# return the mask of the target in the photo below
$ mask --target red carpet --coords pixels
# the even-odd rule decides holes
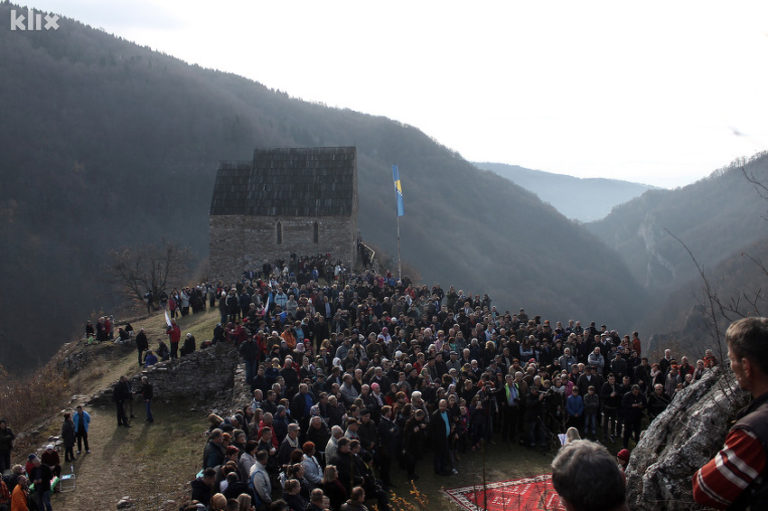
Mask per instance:
[[[496,482],[487,484],[485,492],[481,486],[473,486],[444,490],[463,510],[476,511],[486,509],[490,511],[564,511],[565,509],[560,503],[559,497],[551,484],[551,475],[543,475],[536,477]]]

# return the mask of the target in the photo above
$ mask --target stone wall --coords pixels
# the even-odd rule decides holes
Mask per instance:
[[[737,389],[732,374],[725,373],[718,367],[704,374],[701,380],[678,393],[664,412],[657,417],[644,432],[637,446],[632,452],[626,475],[629,509],[646,511],[699,509],[692,499],[692,477],[696,470],[706,463],[721,447],[731,423],[738,413],[748,402],[748,394]]]
[[[233,215],[210,215],[210,278],[231,280],[239,277],[243,271],[251,269],[260,270],[264,262],[288,258],[291,253],[299,255],[310,255],[330,253],[334,259],[341,259],[349,268],[355,263],[357,233],[356,216],[312,217],[276,217]],[[277,225],[279,221],[282,227],[282,243],[277,244]],[[314,222],[318,223],[318,243],[314,242]]]
[[[209,348],[198,351],[177,359],[161,362],[144,370],[130,379],[131,387],[136,391],[140,390],[142,376],[147,376],[153,385],[155,399],[166,400],[179,399],[209,400],[219,398],[230,398],[234,382],[235,372],[240,358],[234,346],[224,343],[219,343]],[[104,405],[112,402],[112,385],[93,396],[89,403],[93,405]]]

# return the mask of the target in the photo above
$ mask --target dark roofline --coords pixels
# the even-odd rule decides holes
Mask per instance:
[[[291,147],[268,149],[254,149],[253,161],[220,161],[216,178],[210,210],[210,215],[289,216],[348,216],[357,214],[357,168],[356,146],[339,146],[335,147]]]

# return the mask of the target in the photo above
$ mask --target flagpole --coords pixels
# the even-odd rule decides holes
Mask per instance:
[[[400,233],[399,216],[396,210],[397,232],[397,250],[398,272],[398,280],[402,280],[401,254],[400,253]]]
[[[396,208],[397,236],[397,254],[398,276],[398,280],[402,280],[402,270],[400,248],[400,232],[399,217],[403,215],[403,208],[402,187],[400,183],[399,171],[397,165],[393,163],[392,167],[394,187],[397,207]]]

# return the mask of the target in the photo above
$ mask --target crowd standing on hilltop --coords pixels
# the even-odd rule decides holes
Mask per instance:
[[[236,284],[206,283],[159,296],[160,304],[183,315],[215,308],[221,316],[210,340],[198,345],[190,333],[183,339],[173,313],[169,313],[168,346],[161,339],[153,352],[143,329],[135,335],[139,366],[148,366],[222,342],[238,349],[252,394],[249,405],[224,417],[212,415],[200,473],[192,483],[192,503],[182,509],[359,510],[373,499],[381,510],[389,509],[388,490],[396,487],[395,467],[403,468],[409,480],[417,481],[425,459],[431,458],[434,473],[446,476],[458,474],[456,460],[490,442],[516,443],[545,452],[559,446],[558,435],[568,430],[571,438],[587,437],[622,450],[617,459],[624,464],[644,425],[665,410],[674,394],[694,382],[718,362],[709,350],[695,364],[666,350],[663,358],[652,363],[643,355],[638,331],[624,336],[592,321],[586,327],[576,320],[551,322],[520,309],[517,313],[499,312],[488,295],[471,295],[452,287],[418,285],[368,270],[361,274],[351,274],[328,256],[292,257],[287,261],[264,264],[260,271],[247,271]],[[62,426],[67,460],[74,458],[73,445],[90,453],[87,436],[90,418],[80,407]],[[130,427],[132,391],[124,380],[114,388],[118,425]],[[13,438],[9,426],[0,420],[0,461],[7,469]],[[114,322],[105,316],[85,334],[107,340]],[[146,421],[151,422],[152,385],[144,378],[139,392],[146,404]],[[133,329],[128,325],[117,337],[134,338]],[[28,469],[41,475],[33,461]],[[22,481],[23,470],[13,481]]]
[[[656,363],[644,358],[638,331],[624,336],[592,322],[585,327],[579,321],[555,322],[520,311],[500,313],[487,295],[466,295],[462,290],[413,285],[410,281],[368,271],[357,276],[334,270],[329,258],[320,256],[264,265],[261,271],[246,272],[237,284],[217,284],[211,306],[218,306],[222,321],[214,330],[212,342],[228,342],[238,347],[253,395],[250,405],[227,417],[212,416],[200,475],[193,483],[192,498],[210,509],[223,509],[243,490],[258,509],[363,509],[366,499],[375,499],[380,509],[388,509],[387,490],[394,488],[393,467],[402,466],[410,480],[417,480],[422,459],[430,455],[435,474],[457,474],[456,461],[464,453],[491,441],[515,442],[544,452],[558,445],[558,434],[571,427],[583,437],[629,448],[638,441],[642,426],[664,410],[674,396],[718,362],[710,351],[692,366],[684,355],[677,360],[668,349]],[[619,460],[628,459],[628,451],[622,450]]]

